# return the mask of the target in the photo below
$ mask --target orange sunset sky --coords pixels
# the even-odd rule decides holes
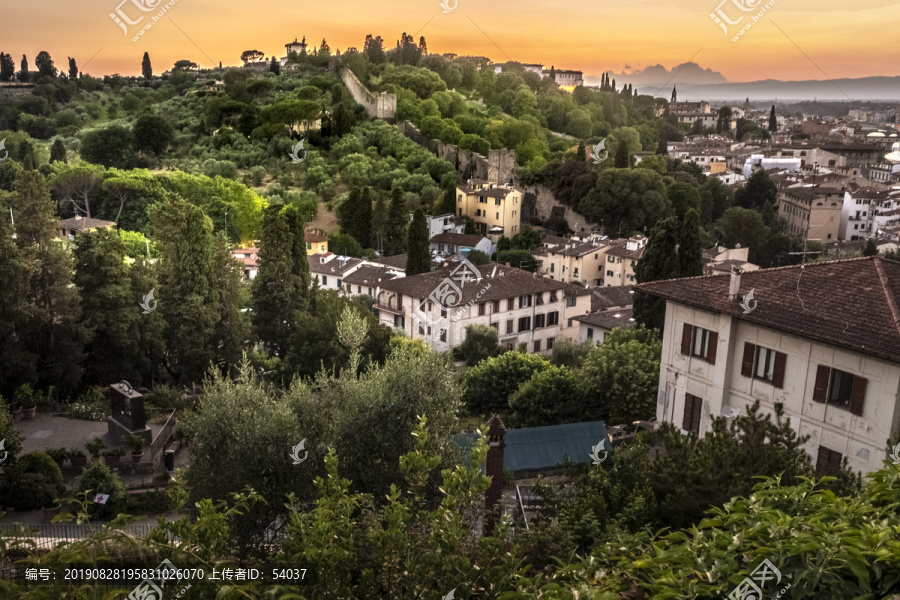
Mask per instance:
[[[238,64],[242,50],[259,49],[269,56],[284,56],[284,43],[304,36],[317,46],[325,36],[332,50],[361,45],[367,33],[383,36],[386,46],[393,46],[402,31],[425,36],[431,52],[485,55],[500,63],[509,59],[582,70],[588,76],[661,64],[669,68],[691,60],[722,75],[729,81],[750,81],[762,79],[809,80],[831,78],[900,75],[900,46],[896,43],[900,22],[900,0],[779,0],[735,43],[730,37],[770,0],[726,0],[720,10],[732,20],[746,16],[725,35],[709,16],[722,0],[637,0],[621,3],[581,0],[554,2],[530,0],[458,1],[455,9],[444,14],[437,0],[361,0],[240,2],[231,0],[179,0],[135,43],[131,37],[169,0],[126,0],[120,10],[132,20],[145,17],[126,34],[110,17],[122,0],[48,1],[38,2],[5,2],[0,12],[0,50],[14,55],[17,65],[24,52],[33,68],[35,54],[46,49],[61,69],[71,55],[85,73],[139,75],[142,52],[149,51],[156,74],[168,69],[177,59],[190,59],[205,67]],[[155,9],[144,13],[134,5],[143,1]],[[734,4],[742,1],[755,9],[743,13]]]

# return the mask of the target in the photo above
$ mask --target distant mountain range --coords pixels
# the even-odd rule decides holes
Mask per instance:
[[[835,101],[900,101],[900,76],[888,77],[881,76],[849,79],[793,81],[767,80],[733,83],[691,83],[678,81],[678,76],[669,81],[650,82],[644,77],[636,77],[637,81],[631,81],[629,74],[611,74],[620,89],[623,84],[631,83],[638,93],[670,98],[673,85],[677,85],[678,100],[690,100],[731,101],[742,100],[749,97],[751,101],[767,100],[790,101],[812,100]],[[589,76],[585,78],[585,85],[599,85],[601,78]]]

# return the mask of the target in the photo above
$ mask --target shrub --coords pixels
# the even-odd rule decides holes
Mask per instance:
[[[470,325],[466,327],[466,336],[463,342],[459,347],[459,354],[464,357],[468,366],[473,366],[485,359],[495,356],[501,351],[499,341],[497,329],[488,326],[480,325]]]
[[[61,470],[55,460],[44,452],[33,452],[22,456],[14,463],[5,470],[3,479],[0,485],[0,498],[3,498],[5,504],[13,506],[18,510],[29,510],[53,505],[59,493],[63,491]]]
[[[91,456],[93,460],[97,460],[102,450],[106,448],[105,444],[100,437],[95,437],[92,441],[86,444],[86,447]]]
[[[95,461],[87,468],[77,480],[75,494],[90,491],[89,498],[91,500],[96,493],[110,494],[106,504],[91,503],[87,510],[92,518],[107,518],[125,510],[128,495],[126,487],[119,476],[114,472],[102,461]]]

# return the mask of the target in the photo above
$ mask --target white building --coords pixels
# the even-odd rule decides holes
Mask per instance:
[[[733,418],[758,399],[764,412],[774,414],[774,403],[782,403],[787,419],[801,436],[810,436],[805,447],[821,470],[833,469],[846,456],[851,468],[867,473],[881,468],[887,453],[887,444],[900,425],[900,286],[900,263],[876,256],[754,271],[749,273],[679,279],[641,284],[640,290],[667,299],[656,418],[681,426],[682,430],[703,436],[711,430],[713,417]],[[755,299],[746,298],[752,289]]]
[[[746,161],[744,165],[742,174],[744,178],[749,179],[753,173],[760,169],[768,170],[779,169],[783,169],[791,171],[800,171],[801,167],[801,158],[784,158],[768,157],[762,154],[752,154]]]
[[[429,235],[429,239],[441,233],[456,233],[460,234],[464,233],[466,221],[462,218],[450,213],[442,215],[434,216],[430,215],[426,215],[426,222],[428,226]],[[409,219],[412,220],[412,214]]]
[[[430,248],[433,254],[436,253],[443,256],[456,256],[464,259],[471,251],[476,250],[481,251],[489,257],[494,253],[496,246],[490,239],[476,234],[452,233],[448,232],[435,235],[430,239]]]
[[[319,288],[341,291],[345,291],[343,278],[368,263],[362,259],[336,255],[331,252],[321,254],[314,254],[307,257],[311,275],[317,279]]]

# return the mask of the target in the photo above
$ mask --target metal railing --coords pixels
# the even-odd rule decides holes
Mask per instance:
[[[162,453],[170,438],[174,436],[174,431],[176,423],[175,412],[174,409],[163,427],[151,442],[150,449],[150,455],[151,461],[156,461]]]
[[[17,538],[25,543],[19,545],[23,547],[30,547],[32,541],[35,549],[51,549],[60,544],[82,540],[101,530],[102,525],[98,524],[92,525],[65,523],[25,525],[13,524],[0,524],[0,534],[7,538],[9,544],[9,536]],[[156,526],[156,524],[144,523],[124,526],[119,529],[139,538],[146,537]]]

